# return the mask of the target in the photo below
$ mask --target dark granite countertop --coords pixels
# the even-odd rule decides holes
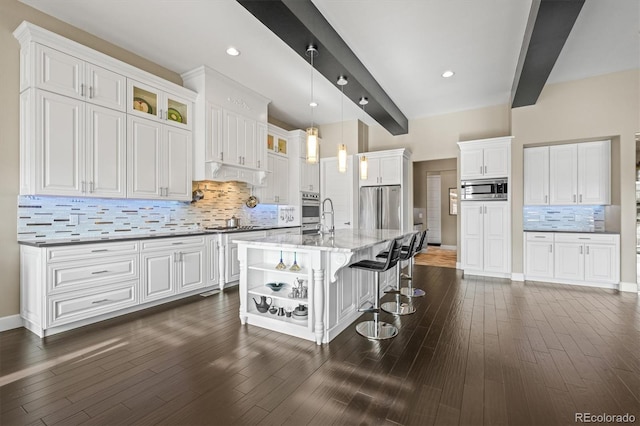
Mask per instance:
[[[108,242],[125,241],[160,238],[182,237],[217,234],[237,233],[246,232],[263,231],[277,229],[298,228],[298,225],[294,226],[262,226],[235,228],[212,228],[187,231],[165,232],[157,232],[146,234],[133,234],[106,236],[78,237],[54,239],[30,240],[18,241],[19,244],[35,247],[49,247],[82,244],[88,244]]]

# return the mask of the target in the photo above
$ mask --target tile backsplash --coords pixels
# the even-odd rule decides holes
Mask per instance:
[[[605,208],[602,206],[524,206],[523,211],[523,227],[525,231],[556,231],[579,232],[605,232]]]
[[[193,189],[201,189],[204,193],[204,198],[194,203],[156,200],[109,199],[33,196],[18,196],[18,241],[79,237],[88,237],[122,235],[136,235],[194,230],[203,227],[225,226],[227,218],[234,216],[239,217],[241,225],[276,226],[291,225],[299,225],[298,206],[280,206],[259,204],[253,209],[246,207],[245,202],[251,194],[251,189],[243,182],[224,182],[202,181],[193,183]]]

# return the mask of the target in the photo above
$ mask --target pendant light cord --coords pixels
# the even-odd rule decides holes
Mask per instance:
[[[310,50],[311,73],[311,91],[310,89],[311,95],[310,105],[311,109],[311,126],[313,129],[314,125],[314,106],[312,105],[314,102],[314,74],[314,64],[313,57],[314,59],[315,50]]]

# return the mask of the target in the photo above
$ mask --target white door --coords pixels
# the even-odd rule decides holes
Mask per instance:
[[[121,198],[126,197],[126,147],[126,128],[125,113],[86,103],[87,142],[86,146],[87,150],[86,173],[86,190],[85,195],[98,197]]]
[[[553,278],[553,242],[545,241],[528,241],[526,244],[526,268],[525,273],[527,277],[546,278]]]
[[[466,149],[461,151],[460,162],[460,168],[461,179],[475,179],[484,177],[484,170],[483,151],[482,147],[477,149]]]
[[[602,282],[617,283],[616,268],[617,270],[617,258],[615,250],[615,245],[585,245],[585,266],[584,279],[588,282]]]
[[[510,265],[508,264],[509,254],[508,250],[509,244],[508,237],[510,224],[508,202],[488,202],[484,204],[483,212],[484,230],[484,271],[508,273],[510,269]]]
[[[398,156],[393,156],[391,157],[386,157],[380,158],[379,162],[380,166],[380,184],[387,185],[394,185],[402,183],[402,159]]]
[[[610,141],[598,141],[600,142],[578,143],[578,204],[601,205],[610,204]]]
[[[484,242],[483,231],[484,203],[466,201],[461,203],[461,238],[462,248],[461,253],[463,269],[468,269],[483,270],[483,256]]]
[[[441,244],[441,177],[438,175],[429,175],[427,178],[427,207],[426,211],[427,217],[427,223],[428,235],[427,244]]]
[[[87,82],[85,90],[85,99],[90,103],[114,109],[123,112],[126,110],[126,79],[124,76],[98,66],[88,63],[86,68]]]
[[[164,298],[173,295],[175,292],[174,281],[175,283],[175,254],[172,250],[168,252],[148,253],[142,253],[141,257],[142,269],[142,293],[141,298],[143,302],[146,301]]]
[[[347,169],[345,173],[338,172],[338,162],[336,157],[328,158],[323,158],[320,160],[321,170],[321,199],[330,198],[333,203],[335,214],[335,229],[344,229],[355,228],[354,217],[355,206],[354,199],[354,167],[353,156],[348,156],[347,161]]]
[[[239,117],[231,112],[225,111],[224,116],[223,140],[222,159],[223,162],[233,164],[239,164],[239,151],[238,147],[239,133]]]
[[[554,276],[559,279],[580,280],[584,280],[584,245],[580,243],[556,242],[554,246]]]
[[[36,78],[35,85],[40,88],[60,94],[78,99],[83,98],[81,91],[85,79],[84,75],[85,67],[84,61],[56,50],[38,44],[35,49],[37,58],[36,63]]]
[[[549,146],[542,147],[528,148],[524,149],[524,205],[545,205],[549,204]]]
[[[577,144],[551,146],[549,149],[549,164],[550,170],[549,174],[550,200],[550,205],[565,205],[577,203]]]
[[[161,174],[164,173],[163,166],[162,137],[162,125],[156,122],[128,115],[127,142],[127,195],[131,198],[137,198],[156,199],[161,197]]]
[[[166,153],[165,168],[162,172],[166,175],[165,182],[162,186],[166,187],[165,196],[170,199],[179,200],[191,200],[192,186],[192,135],[190,131],[172,127],[164,126],[163,130],[164,136],[164,149]]]
[[[36,173],[40,174],[37,184],[37,193],[42,194],[78,196],[82,194],[82,183],[84,179],[85,147],[85,105],[83,101],[43,91],[36,90],[36,136],[36,154],[39,158],[39,164],[36,168]]]
[[[509,151],[507,146],[502,146],[498,147],[489,147],[484,149],[483,156],[483,173],[485,178],[507,177],[509,170]]]
[[[205,287],[205,247],[197,247],[199,248],[187,249],[181,249],[179,253],[180,259],[178,292],[184,292],[200,288]]]

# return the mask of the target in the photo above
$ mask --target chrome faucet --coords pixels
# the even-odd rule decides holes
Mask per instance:
[[[323,220],[325,219],[325,215],[330,214],[331,216],[331,225],[328,230],[330,234],[331,237],[333,238],[335,234],[335,226],[334,220],[335,222],[335,216],[333,203],[331,199],[329,198],[325,198],[322,202],[322,208],[321,219]],[[325,204],[328,200],[330,206],[330,210],[329,211],[325,210]]]

